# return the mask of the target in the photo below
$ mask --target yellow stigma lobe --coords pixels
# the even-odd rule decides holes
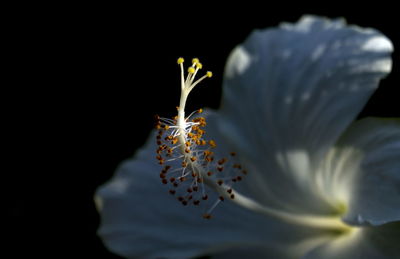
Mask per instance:
[[[181,64],[185,61],[184,60],[181,56],[179,59],[178,57],[177,64]]]

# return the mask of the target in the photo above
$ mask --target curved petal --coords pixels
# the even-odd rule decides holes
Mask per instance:
[[[385,259],[398,258],[400,254],[400,222],[386,224],[378,227],[364,227],[338,239],[334,242],[330,242],[314,250],[302,258],[307,259],[318,259],[322,258],[327,259],[334,259],[338,258],[343,259]]]
[[[219,125],[229,144],[240,152],[250,165],[257,165],[253,169],[256,185],[248,189],[259,194],[260,199],[282,201],[291,209],[306,211],[318,211],[330,209],[313,200],[316,196],[309,190],[311,175],[325,154],[352,120],[356,117],[378,85],[379,80],[391,71],[391,53],[394,47],[387,38],[375,30],[346,25],[343,20],[330,20],[306,15],[297,24],[283,24],[279,28],[254,31],[245,42],[233,51],[227,63],[221,112],[224,119]]]
[[[314,235],[319,232],[309,229],[283,225],[256,214],[227,201],[214,210],[212,220],[206,220],[201,217],[203,210],[194,206],[183,206],[172,196],[168,194],[168,190],[160,181],[159,175],[160,167],[156,162],[155,155],[156,145],[152,143],[154,138],[150,138],[148,143],[134,158],[122,164],[111,181],[98,189],[96,196],[97,206],[101,215],[101,223],[99,234],[108,248],[112,251],[125,257],[144,258],[186,258],[214,253],[234,248],[242,248],[249,249],[253,247],[272,247],[277,243],[281,244],[281,248],[287,248],[285,244],[289,245],[295,243],[301,238]],[[207,136],[212,132],[211,128],[207,128]],[[280,254],[284,255],[285,249],[281,250]]]
[[[342,201],[349,207],[347,213],[344,217],[344,221],[354,225],[378,225],[400,220],[400,119],[388,119],[366,118],[352,124],[339,141],[334,151],[330,153],[324,167],[326,169],[321,173],[325,178],[321,181],[326,185],[320,185],[321,192],[325,192],[328,195]]]

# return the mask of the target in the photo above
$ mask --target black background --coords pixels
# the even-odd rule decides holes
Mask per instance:
[[[3,96],[5,105],[4,116],[7,121],[3,127],[10,131],[5,140],[11,144],[7,152],[13,156],[11,169],[5,173],[6,200],[8,220],[5,227],[12,254],[16,256],[27,253],[57,258],[71,255],[98,258],[118,258],[107,251],[95,233],[100,220],[93,203],[93,193],[98,186],[109,179],[120,162],[132,156],[137,148],[143,145],[153,125],[153,115],[173,116],[179,97],[179,70],[175,60],[181,56],[189,60],[193,57],[199,57],[206,70],[213,71],[214,76],[192,93],[187,109],[191,110],[203,107],[218,108],[221,95],[222,78],[225,61],[232,48],[242,42],[253,29],[275,26],[284,21],[295,22],[304,14],[316,14],[331,17],[345,17],[349,23],[378,29],[392,40],[396,50],[400,49],[400,34],[396,24],[397,17],[390,14],[391,7],[365,6],[354,8],[340,6],[314,7],[297,7],[282,3],[280,7],[257,5],[227,5],[222,8],[198,2],[193,5],[176,6],[155,4],[151,6],[84,5],[30,6],[18,7],[12,10],[15,14],[7,24],[7,52],[11,57],[7,64],[6,75],[10,78]],[[371,116],[399,117],[398,94],[400,65],[399,52],[393,54],[394,61],[393,72],[386,78],[359,117]]]

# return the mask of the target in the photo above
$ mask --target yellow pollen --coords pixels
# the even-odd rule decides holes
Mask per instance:
[[[212,77],[212,73],[213,72],[209,71],[206,73],[207,77],[211,78]]]
[[[209,145],[213,148],[217,147],[216,146],[216,144],[214,140],[210,140],[209,143]]]
[[[196,63],[196,66],[198,69],[202,69],[202,64],[200,63]]]
[[[192,60],[192,64],[200,63],[198,58],[193,58]]]

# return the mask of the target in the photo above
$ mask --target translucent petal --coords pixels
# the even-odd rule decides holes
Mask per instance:
[[[342,136],[334,150],[329,154],[322,173],[324,177],[320,182],[326,183],[320,186],[320,190],[332,198],[343,201],[347,206],[347,213],[344,218],[345,221],[354,225],[378,225],[400,220],[400,119],[386,119],[366,118],[351,125],[344,135]]]
[[[285,205],[289,210],[307,212],[328,212],[331,207],[320,202],[310,187],[311,176],[326,153],[349,124],[357,115],[377,87],[379,82],[391,69],[391,60],[390,55],[393,49],[391,42],[384,36],[375,30],[346,25],[343,20],[330,20],[306,15],[297,24],[283,24],[279,28],[254,31],[247,40],[233,51],[227,63],[224,84],[223,102],[221,110],[223,121],[219,123],[220,129],[224,134],[228,144],[242,154],[253,173],[252,186],[248,189],[266,202]]]
[[[318,259],[322,258],[327,259],[334,259],[338,258],[343,259],[386,259],[399,258],[400,252],[400,222],[386,224],[378,227],[365,227],[353,233],[319,247],[301,258],[308,259]]]
[[[258,248],[262,248],[267,256],[269,247],[280,250],[280,254],[288,253],[290,245],[297,244],[298,240],[319,234],[318,231],[279,223],[242,208],[226,200],[214,210],[212,219],[206,220],[202,218],[203,210],[195,206],[183,206],[172,196],[168,192],[168,188],[161,184],[159,176],[160,168],[155,159],[155,138],[151,137],[145,147],[137,153],[134,159],[127,161],[120,166],[112,180],[98,189],[95,199],[101,216],[101,223],[99,234],[105,244],[111,251],[128,258],[187,258],[216,253],[220,254],[227,250],[243,248],[256,252]],[[212,128],[207,128],[207,135],[214,139],[218,142],[219,137],[213,133]],[[297,251],[289,251],[293,254]],[[208,118],[212,121],[216,120]]]

